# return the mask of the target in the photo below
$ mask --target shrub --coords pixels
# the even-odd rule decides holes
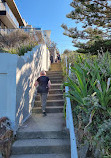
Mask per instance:
[[[34,32],[30,34],[31,33],[24,32],[23,30],[17,29],[19,30],[16,30],[10,33],[11,34],[1,35],[0,38],[0,49],[5,52],[8,52],[13,54],[24,55],[24,53],[26,53],[28,51],[32,50],[32,48],[36,45],[40,43],[43,43],[44,41],[43,36],[42,38],[42,33],[39,31],[40,32],[36,31],[34,35]]]
[[[98,53],[98,52],[102,54],[104,52],[109,51],[111,54],[111,40],[109,39],[110,40],[106,39],[108,40],[103,40],[95,41],[94,44],[93,44],[90,46],[84,49],[78,49],[77,52],[80,53],[88,54],[90,51],[90,54],[95,55],[99,54]]]
[[[111,130],[110,132],[111,126],[111,73],[111,60],[110,55],[107,51],[105,54],[99,54],[98,56],[94,57],[90,57],[90,55],[85,58],[85,56],[80,57],[82,56],[79,55],[74,58],[73,63],[71,59],[72,68],[71,66],[71,76],[67,76],[69,82],[64,84],[69,86],[70,90],[66,96],[70,97],[72,104],[73,115],[74,119],[74,123],[77,129],[77,135],[79,139],[80,146],[81,146],[87,142],[89,145],[88,149],[87,154],[90,152],[90,157],[97,158],[107,158],[111,157],[111,140],[110,142],[111,134]],[[75,103],[76,100],[76,105]]]

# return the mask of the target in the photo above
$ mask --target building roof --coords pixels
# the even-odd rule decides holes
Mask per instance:
[[[24,26],[24,23],[19,11],[14,1],[15,0],[5,0],[8,5],[16,18],[19,23],[19,26]]]

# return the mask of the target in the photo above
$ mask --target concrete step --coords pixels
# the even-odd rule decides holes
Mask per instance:
[[[50,65],[52,66],[50,67],[56,67],[54,68],[58,67],[61,67],[61,64],[59,63],[54,63]]]
[[[55,80],[59,81],[57,80],[62,81],[63,81],[62,77],[60,78],[52,77],[54,78],[50,77],[52,78],[48,78],[52,81],[57,81]]]
[[[48,74],[47,77],[48,75],[49,79],[51,78],[55,78],[56,77],[57,78],[62,77],[60,78],[64,77],[60,74]]]
[[[51,73],[46,75],[49,77],[62,77],[64,76],[60,73]]]
[[[54,68],[59,67],[60,69],[61,65],[62,64],[56,63],[58,64],[51,64],[51,68],[54,67]]]
[[[50,66],[52,67],[50,68],[60,68],[62,72],[62,68],[60,64],[56,65],[54,64]]]
[[[58,71],[59,72],[55,71],[49,71],[51,72],[47,72],[46,75],[49,76],[55,76],[60,77],[58,76],[63,76],[63,73]]]
[[[62,77],[64,76],[60,73],[49,73],[46,75],[50,78],[51,77]]]
[[[50,89],[49,92],[49,94],[63,94],[64,90],[63,92],[61,89]]]
[[[50,76],[50,80],[62,80],[64,78],[61,76],[57,76],[59,77],[55,76]]]
[[[40,114],[34,114],[36,113],[32,114],[24,124],[19,128],[19,132],[36,132],[47,131],[45,132],[50,131],[64,131],[66,128],[66,124],[65,120],[64,115],[63,113],[50,113],[45,117],[44,117]]]
[[[46,108],[46,112],[49,113],[59,113],[63,112],[63,106],[47,106]],[[40,107],[35,107],[32,109],[32,113],[39,113],[37,114],[42,113],[42,108]]]
[[[32,154],[18,155],[14,155],[9,158],[70,158],[70,154],[65,154],[67,153],[63,154],[64,153],[60,154]]]
[[[62,100],[63,98],[63,94],[49,94],[47,100]],[[36,101],[40,100],[40,95],[38,94],[35,98]]]
[[[51,86],[50,90],[48,91],[53,90],[58,90],[56,89],[62,90],[63,88],[62,89],[63,85],[62,83],[52,83]],[[65,89],[65,88],[64,87],[64,89]]]
[[[22,132],[18,131],[17,134],[16,140],[17,139],[69,139],[70,135],[69,137],[69,131],[67,130],[63,130],[59,131],[34,131],[26,132],[28,131]]]
[[[52,68],[51,67],[50,72],[55,71],[57,72],[60,71],[62,70],[60,68]]]
[[[64,106],[64,100],[52,100],[54,101],[50,100],[47,100],[47,105],[45,106]],[[34,104],[35,107],[38,107],[36,106],[40,107],[41,106],[41,102],[40,101],[35,101]]]
[[[55,74],[53,73],[61,74],[64,72],[62,71],[46,71],[47,74],[53,74],[51,73]]]
[[[55,66],[51,66],[50,71],[52,70],[55,71],[62,71],[62,67],[61,69],[60,65],[56,66],[55,68]]]
[[[54,69],[59,68],[62,72],[62,68],[60,64],[56,65],[51,65],[51,70],[53,68]]]
[[[56,69],[59,68],[62,72],[62,68],[61,65],[51,65],[51,69],[54,68],[52,69]]]
[[[51,66],[56,65],[54,66],[59,65],[61,66],[61,63],[55,63],[57,62],[53,63],[52,62]]]
[[[64,81],[62,80],[51,80],[51,83],[62,83]]]
[[[54,84],[51,84],[51,89],[62,89],[62,85],[64,84],[58,83]]]
[[[25,139],[21,140],[19,140],[15,141],[13,145],[12,146],[12,155],[25,154],[55,154],[70,153],[70,143],[69,139]]]

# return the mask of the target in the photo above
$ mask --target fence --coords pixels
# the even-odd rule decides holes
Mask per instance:
[[[32,109],[34,105],[34,95],[36,91],[36,88],[34,87],[34,83],[37,78],[38,77],[41,70],[48,70],[50,66],[50,54],[46,46],[47,45],[40,45],[38,46],[37,46],[31,51],[20,57],[16,55],[7,53],[0,53],[0,117],[6,116],[11,120],[14,131],[16,131],[18,128],[31,114]]]
[[[70,98],[67,97],[66,100],[66,125],[69,130],[70,134],[70,138],[71,150],[71,158],[78,158],[77,150],[76,143],[76,139],[74,129],[73,118],[72,114],[72,110],[71,105]],[[67,57],[66,60],[66,67],[67,75],[68,73],[70,77],[71,72],[70,71],[70,63],[69,66],[69,72],[68,70]],[[65,87],[65,92],[68,93],[69,89],[69,87]]]
[[[37,30],[36,28],[32,28],[24,27],[22,28],[0,28],[0,33],[2,34],[6,34],[6,35],[19,30],[26,32],[26,33],[35,34],[35,32],[41,32],[42,34],[42,30]]]

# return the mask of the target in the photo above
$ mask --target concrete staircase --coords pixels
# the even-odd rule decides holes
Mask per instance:
[[[63,112],[64,102],[63,93],[61,89],[62,83],[62,74],[61,65],[56,63],[55,63],[51,65],[51,70],[47,72],[47,77],[48,75],[50,79],[52,84],[51,88],[49,92],[47,103],[47,109],[46,107],[47,116],[45,117],[42,116],[42,112],[41,108],[40,99],[39,95],[37,95],[35,101],[35,105],[32,111],[32,115],[17,132],[17,139],[13,145],[12,148],[12,154],[11,158],[70,158],[70,146],[69,133],[66,128],[65,125],[65,121]]]

